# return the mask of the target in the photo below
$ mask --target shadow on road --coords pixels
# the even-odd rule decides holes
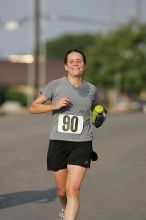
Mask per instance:
[[[50,188],[52,189],[41,191],[29,191],[17,192],[6,194],[0,195],[0,209],[8,208],[9,207],[18,206],[33,202],[40,203],[47,203],[52,201],[56,199],[56,189],[54,188]]]

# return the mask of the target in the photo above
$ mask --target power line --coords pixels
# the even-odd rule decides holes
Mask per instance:
[[[63,21],[68,22],[81,23],[96,25],[98,24],[103,25],[108,25],[109,23],[110,22],[106,20],[102,20],[94,18],[74,16],[69,15],[65,15],[49,14],[51,15],[46,15],[42,16],[47,20],[52,21]]]

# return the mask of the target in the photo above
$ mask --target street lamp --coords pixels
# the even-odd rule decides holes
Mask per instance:
[[[9,21],[4,24],[4,29],[8,31],[13,31],[19,28],[19,22],[15,21]]]

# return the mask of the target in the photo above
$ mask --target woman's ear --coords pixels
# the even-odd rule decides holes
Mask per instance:
[[[68,72],[68,68],[66,64],[64,66],[66,71]]]

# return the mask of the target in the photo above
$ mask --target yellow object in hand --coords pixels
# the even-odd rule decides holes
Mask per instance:
[[[98,105],[96,106],[95,106],[92,112],[92,119],[91,117],[92,124],[94,124],[96,119],[97,115],[102,115],[104,110],[103,106],[102,105]]]

